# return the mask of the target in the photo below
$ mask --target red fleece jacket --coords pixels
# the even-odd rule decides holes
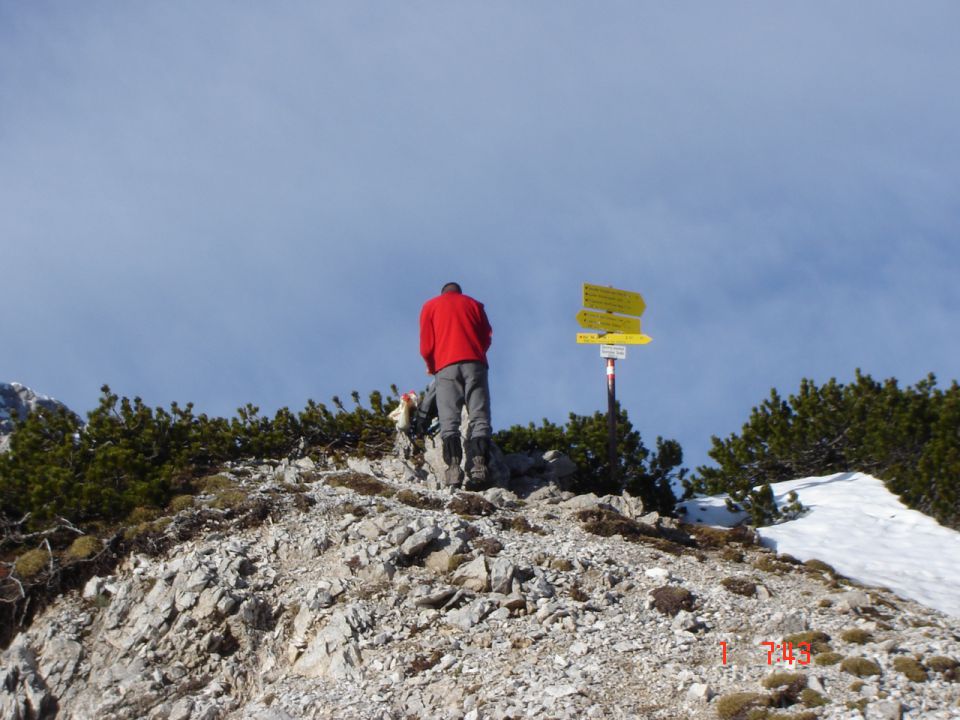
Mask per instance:
[[[420,352],[431,374],[455,362],[478,361],[487,364],[486,353],[491,344],[492,330],[482,304],[467,295],[453,291],[441,294],[425,303],[420,313]]]

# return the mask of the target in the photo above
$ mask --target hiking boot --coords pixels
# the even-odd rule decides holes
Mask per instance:
[[[490,438],[472,438],[468,444],[468,462],[469,484],[470,489],[486,489],[489,485],[490,472],[488,465],[488,460],[490,449]]]
[[[489,472],[485,458],[481,456],[476,456],[472,458],[472,466],[469,471],[469,489],[486,489],[488,482]]]
[[[444,481],[447,486],[453,489],[457,489],[463,484],[464,474],[460,466],[462,459],[462,447],[460,435],[458,434],[442,438],[442,449],[443,459],[447,467],[444,474]]]
[[[463,469],[457,464],[447,466],[444,475],[444,480],[446,485],[452,490],[459,489],[463,483],[464,477]]]

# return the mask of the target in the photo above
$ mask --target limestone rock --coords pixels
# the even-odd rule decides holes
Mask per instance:
[[[487,565],[485,556],[481,555],[474,560],[459,567],[452,575],[451,581],[455,584],[476,592],[484,592],[490,589],[490,574]]]

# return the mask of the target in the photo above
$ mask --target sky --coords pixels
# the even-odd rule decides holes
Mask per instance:
[[[805,514],[794,520],[758,529],[763,544],[801,560],[818,559],[831,565],[842,575],[871,586],[888,588],[901,597],[908,598],[952,616],[960,617],[960,533],[940,525],[929,516],[908,508],[876,478],[860,473],[847,472],[823,477],[809,477],[773,485],[777,505],[786,505],[790,492],[795,492],[806,509]],[[728,513],[723,495],[693,499],[684,503],[690,520],[712,525],[733,526],[747,517],[745,513]]]
[[[617,396],[649,447],[659,435],[680,441],[690,468],[708,462],[709,438],[737,432],[773,386],[788,395],[805,379],[852,381],[855,370],[912,384],[933,371],[944,385],[960,376],[960,242],[960,43],[960,5],[953,2],[458,2],[59,2],[0,0],[0,381],[23,383],[84,413],[96,407],[101,384],[154,405],[193,402],[197,411],[226,416],[250,402],[269,413],[359,391],[423,389],[428,380],[417,349],[419,307],[451,279],[485,305],[495,332],[489,359],[494,427],[606,410],[606,376],[598,347],[575,344],[583,282],[639,292],[647,301],[642,330],[654,339],[617,363]]]

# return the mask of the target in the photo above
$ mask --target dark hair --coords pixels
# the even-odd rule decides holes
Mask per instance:
[[[443,287],[441,291],[441,295],[445,293],[450,292],[462,293],[462,290],[459,284],[455,282],[447,282]]]

